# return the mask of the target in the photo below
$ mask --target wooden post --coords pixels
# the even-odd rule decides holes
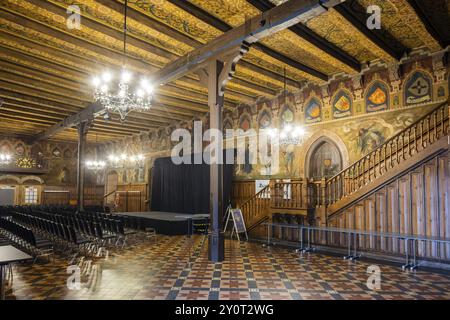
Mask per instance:
[[[78,152],[77,175],[77,208],[79,212],[84,210],[84,185],[85,167],[84,163],[85,159],[84,154],[85,149],[86,137],[88,129],[88,122],[83,121],[79,123],[77,127],[78,131]]]
[[[224,261],[224,237],[222,228],[223,214],[223,164],[216,162],[223,154],[223,146],[221,143],[216,150],[215,160],[210,165],[210,205],[211,227],[211,233],[209,237],[209,260],[216,262]],[[222,113],[224,98],[219,82],[220,75],[223,69],[224,65],[223,61],[213,60],[208,67],[208,101],[210,113],[210,129],[215,130],[222,130]]]

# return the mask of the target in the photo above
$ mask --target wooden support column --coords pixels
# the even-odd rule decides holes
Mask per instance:
[[[223,165],[214,160],[210,165],[210,205],[211,227],[211,232],[209,236],[209,260],[215,262],[219,262],[224,260],[224,237],[222,229],[223,213]],[[210,113],[210,129],[222,130],[222,113],[224,97],[220,87],[219,81],[221,73],[224,67],[224,63],[218,60],[214,60],[209,63],[208,70],[208,101]],[[223,154],[223,145],[221,144],[215,152]],[[218,160],[217,153],[215,159]]]
[[[208,89],[208,102],[210,113],[210,129],[222,131],[222,114],[224,103],[224,91],[227,83],[235,73],[236,65],[241,58],[249,51],[249,44],[243,41],[240,45],[232,49],[220,59],[210,59],[206,67],[198,72],[201,82],[207,85]],[[223,167],[222,163],[213,162],[210,166],[210,204],[211,230],[209,238],[209,260],[213,262],[219,262],[224,260],[224,237],[222,229],[223,213]],[[223,143],[220,143],[216,151],[215,159],[221,159],[223,162]]]
[[[85,157],[84,155],[85,151],[86,137],[89,126],[89,122],[85,121],[81,121],[77,126],[78,132],[78,151],[77,174],[77,208],[79,212],[84,210],[84,187],[85,165],[84,167]]]

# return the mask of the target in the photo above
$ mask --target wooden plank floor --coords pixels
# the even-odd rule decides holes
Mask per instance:
[[[157,244],[147,241],[119,250],[108,258],[95,259],[89,268],[85,261],[81,266],[81,290],[69,290],[66,284],[68,276],[67,271],[68,259],[58,255],[54,263],[40,262],[34,265],[14,265],[14,278],[12,286],[7,290],[7,299],[290,299],[450,299],[450,275],[423,271],[411,272],[402,272],[399,267],[379,264],[382,273],[381,290],[372,291],[367,288],[366,283],[368,277],[367,268],[371,263],[359,261],[355,263],[346,261],[341,258],[314,253],[300,257],[291,250],[279,248],[264,248],[255,243],[240,243],[226,240],[226,262],[213,264],[207,261],[207,244],[200,250],[201,238],[197,236],[193,241],[183,236],[161,236]],[[189,257],[193,263],[189,266],[188,261]]]

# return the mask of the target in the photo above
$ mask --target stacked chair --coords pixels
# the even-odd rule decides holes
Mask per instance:
[[[105,213],[97,211],[76,212],[76,208],[68,206],[55,207],[41,206],[17,206],[12,208],[8,208],[5,214],[11,221],[5,220],[42,237],[56,247],[61,248],[62,252],[71,254],[73,252],[87,254],[96,253],[98,257],[102,251],[114,247],[125,248],[128,239],[134,236],[141,230],[147,232],[142,222],[137,218],[127,217]],[[43,244],[39,242],[35,244],[39,246]],[[94,209],[100,210],[103,208],[99,207]],[[5,229],[1,225],[0,229]]]
[[[0,218],[0,229],[2,230],[2,234],[8,238],[13,242],[23,248],[34,256],[36,261],[38,257],[45,256],[49,258],[50,255],[53,255],[53,246],[52,242],[37,235],[30,229],[25,227],[18,223],[7,218]]]

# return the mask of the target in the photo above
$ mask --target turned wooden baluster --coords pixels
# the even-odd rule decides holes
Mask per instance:
[[[438,116],[437,112],[434,112],[433,115],[434,124],[433,131],[434,132],[433,137],[433,142],[437,141],[438,137],[437,128],[438,127],[437,120]]]

